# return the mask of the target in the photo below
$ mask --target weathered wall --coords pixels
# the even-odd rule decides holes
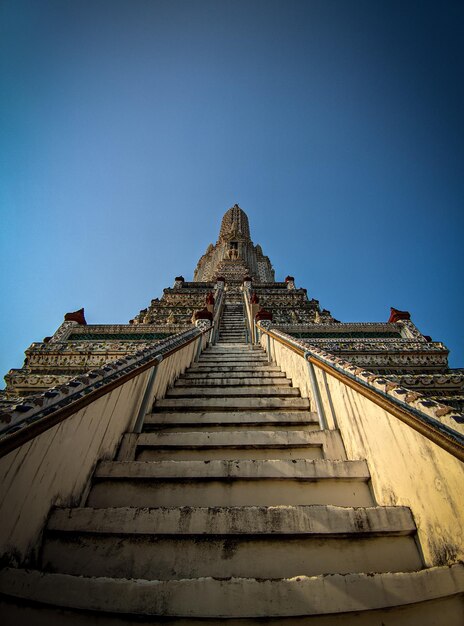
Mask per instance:
[[[278,342],[271,338],[269,343],[270,347],[271,359],[275,361],[288,375],[292,380],[293,386],[299,388],[301,392],[301,396],[310,399],[311,407],[312,412],[316,410],[312,396],[308,374],[307,365],[303,358],[294,352],[290,350]],[[262,347],[267,351],[268,349],[268,341],[267,336],[263,334],[260,338]]]
[[[65,506],[80,505],[97,462],[103,459],[112,459],[123,434],[132,428],[138,412],[149,375],[146,371],[102,397],[54,427],[37,436],[31,441],[0,459],[0,473],[2,480],[0,487],[0,517],[1,521],[0,554],[3,561],[21,564],[27,562],[33,563],[41,532],[51,507],[55,505]],[[160,363],[155,381],[154,397],[162,398],[168,387],[190,364],[194,358],[197,345],[197,340]],[[203,334],[203,343],[207,340]]]
[[[418,535],[426,565],[430,566],[451,563],[464,558],[464,464],[450,454],[374,403],[332,376],[315,367],[316,374],[329,429],[338,425],[349,459],[366,459],[370,469],[373,490],[376,501],[379,505],[405,505],[411,508],[417,525]],[[311,395],[304,359],[276,341],[272,353],[277,362],[303,391]],[[263,337],[262,345],[266,348],[267,341]],[[307,378],[306,384],[303,380],[305,374]]]

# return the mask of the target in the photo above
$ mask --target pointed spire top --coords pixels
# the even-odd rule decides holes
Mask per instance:
[[[235,238],[243,240],[243,239],[251,241],[248,218],[245,212],[240,208],[238,204],[236,204],[224,214],[221,225],[219,237],[219,241],[227,241]]]

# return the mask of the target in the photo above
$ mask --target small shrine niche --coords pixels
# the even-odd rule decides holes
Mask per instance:
[[[238,253],[239,251],[238,241],[230,241],[228,244],[228,257],[231,259],[237,259],[239,255]]]

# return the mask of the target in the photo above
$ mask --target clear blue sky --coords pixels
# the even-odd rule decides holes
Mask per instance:
[[[385,321],[391,306],[409,310],[420,329],[450,347],[452,366],[464,366],[462,322],[463,297],[464,103],[464,2],[360,0],[280,1],[4,0],[0,7],[1,90],[0,193],[2,224],[1,374],[22,364],[24,348],[57,330],[64,313],[84,306],[88,323],[126,323],[180,273],[191,280],[195,264],[210,242],[215,242],[223,212],[237,201],[249,215],[253,238],[271,258],[280,281],[289,273],[341,321]]]

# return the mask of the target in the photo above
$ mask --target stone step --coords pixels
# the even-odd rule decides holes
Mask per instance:
[[[235,344],[240,341],[243,345],[246,345],[245,340],[245,333],[237,333],[239,334],[227,335],[220,334],[219,338],[219,342],[222,344],[228,344],[226,343]]]
[[[220,329],[220,333],[223,334],[230,334],[236,332],[243,332],[244,328],[245,328],[244,324],[240,324],[238,325],[234,325],[222,326]]]
[[[124,462],[112,461],[101,461],[95,470],[95,479],[161,479],[176,480],[184,478],[195,478],[214,481],[223,479],[232,480],[258,480],[265,479],[296,480],[306,482],[317,482],[324,479],[348,480],[367,482],[370,478],[366,462],[361,460],[350,461],[318,460],[311,461],[307,460],[285,461],[276,460],[262,461],[246,460],[242,461],[213,461],[206,463],[199,461]]]
[[[136,455],[124,460],[149,461],[162,461],[166,460],[181,461],[195,461],[208,462],[218,460],[230,461],[243,460],[284,460],[303,459],[314,460],[324,458],[322,445],[313,444],[304,446],[275,446],[271,448],[264,446],[260,447],[244,446],[204,447],[192,448],[176,446],[165,447],[159,446],[139,446],[133,451]],[[175,436],[179,433],[171,433]],[[205,434],[202,432],[194,434]]]
[[[170,580],[208,576],[216,577],[285,578],[302,574],[309,575],[362,572],[413,571],[421,568],[422,564],[414,539],[415,527],[409,509],[343,508],[339,507],[307,506],[303,507],[251,507],[215,508],[185,507],[166,509],[134,509],[126,508],[104,509],[75,509],[55,510],[48,524],[42,555],[42,567],[47,571],[61,572],[75,575]]]
[[[171,461],[157,461],[103,462],[97,467],[87,503],[88,507],[99,508],[128,506],[132,507],[211,506],[260,506],[330,504],[338,506],[373,506],[374,502],[368,485],[369,473],[365,461],[298,460]]]
[[[225,460],[248,459],[308,459],[325,458],[337,460],[346,458],[344,448],[338,431],[305,431],[277,429],[273,431],[253,430],[230,430],[226,432],[214,431],[166,433],[162,432],[144,433],[138,436],[127,435],[123,438],[132,444],[132,460],[148,461],[169,460]]]
[[[47,626],[78,626],[89,624],[89,616],[101,611],[105,626],[134,623],[134,617],[125,622],[125,616],[152,616],[150,623],[157,626],[156,617],[160,617],[160,625],[168,618],[182,618],[171,623],[176,626],[203,626],[207,624],[237,626],[231,619],[240,620],[240,626],[253,626],[266,620],[266,624],[295,626],[313,621],[320,615],[319,624],[351,626],[378,626],[382,624],[434,626],[462,626],[462,595],[464,591],[464,565],[457,564],[452,566],[435,567],[413,572],[331,574],[314,576],[301,575],[282,579],[204,577],[169,581],[77,576],[58,573],[44,573],[35,569],[5,568],[0,572],[0,585],[8,624],[19,624],[17,607],[7,604],[8,599],[30,602],[27,623],[40,624],[45,617]],[[55,611],[51,607],[66,609]]]
[[[156,411],[178,411],[182,409],[189,410],[221,410],[219,411],[229,410],[233,411],[240,410],[255,411],[272,410],[309,410],[310,406],[309,399],[305,398],[293,397],[286,398],[282,397],[266,397],[217,397],[195,398],[168,398],[157,400],[154,407]]]
[[[223,339],[219,339],[219,343],[225,345],[229,344],[234,345],[238,343],[240,343],[244,345],[247,345],[245,341],[245,340],[244,336],[243,338]]]
[[[295,411],[245,412],[247,411],[212,412],[169,412],[151,413],[145,417],[144,428],[157,427],[181,427],[186,426],[207,428],[213,426],[221,428],[240,426],[240,428],[263,427],[273,430],[277,427],[289,427],[300,428],[306,426],[319,428],[318,418],[316,413],[301,410]]]
[[[198,363],[205,364],[223,365],[235,365],[246,364],[263,365],[268,363],[267,357],[250,353],[243,355],[223,355],[219,356],[213,355],[201,355],[199,359]]]
[[[218,341],[215,345],[219,347],[222,347],[227,349],[234,348],[239,348],[243,349],[246,348],[250,348],[250,344],[244,341],[246,340],[242,339],[238,339],[235,341],[231,340],[233,339],[228,340],[222,339],[219,337]]]
[[[208,380],[215,379],[218,385],[225,384],[225,381],[233,379],[237,381],[237,385],[243,380],[251,380],[267,382],[271,380],[276,382],[274,384],[284,384],[279,381],[284,381],[288,380],[284,372],[276,371],[258,371],[252,370],[233,372],[216,372],[213,367],[209,373],[188,370],[177,382],[184,381],[196,381],[201,379]]]
[[[188,432],[175,435],[160,433],[143,433],[138,435],[137,446],[150,446],[196,448],[201,447],[249,447],[257,449],[261,447],[274,448],[315,445],[327,445],[328,441],[341,438],[338,431],[321,430],[309,433],[305,431],[290,431],[276,428],[274,432],[250,431],[244,432],[240,430],[230,431],[226,433],[205,433],[197,434]]]
[[[245,327],[245,320],[241,319],[242,320],[233,321],[227,322],[229,323],[224,323],[220,326],[220,330],[242,329]]]
[[[236,342],[238,340],[243,341],[245,337],[245,332],[243,331],[239,331],[241,332],[220,332],[219,335],[219,341],[222,342],[228,341],[232,342],[232,341]]]
[[[217,360],[230,358],[245,359],[254,359],[259,360],[268,358],[267,354],[261,351],[252,350],[249,344],[240,344],[238,348],[232,344],[230,347],[224,347],[219,351],[206,351],[201,354],[200,358],[206,359]],[[222,347],[218,344],[215,344],[220,348]]]
[[[235,387],[239,386],[254,387],[258,387],[263,385],[286,386],[291,386],[291,380],[283,377],[268,377],[266,378],[262,376],[238,377],[207,377],[197,378],[185,375],[176,381],[176,387],[205,386],[213,386],[217,387],[224,386],[231,386]]]
[[[226,323],[228,324],[223,324],[220,326],[220,330],[223,331],[228,331],[236,329],[242,330],[246,327],[244,319],[239,321],[233,322]]]
[[[266,355],[263,351],[259,350],[259,351],[252,348],[251,344],[247,344],[246,346],[237,347],[231,346],[233,347],[221,346],[217,344],[216,345],[203,351],[202,355],[213,355],[217,356],[226,355],[240,355],[257,354]]]
[[[188,398],[192,397],[196,398],[205,397],[225,398],[234,397],[264,398],[279,397],[300,397],[300,390],[294,387],[271,385],[260,385],[258,386],[225,386],[221,387],[211,386],[177,386],[168,390],[166,394],[166,398]]]
[[[253,506],[237,507],[183,507],[139,509],[127,507],[108,509],[95,509],[86,507],[60,508],[53,509],[47,524],[47,530],[66,532],[83,532],[95,534],[174,535],[218,535],[258,535],[263,536],[286,535],[305,535],[324,538],[341,535],[358,536],[370,536],[388,534],[400,536],[414,534],[416,529],[410,509],[404,506],[340,507],[328,505],[294,506],[287,505],[274,507]]]
[[[218,372],[222,373],[243,372],[282,372],[278,366],[270,364],[258,364],[246,363],[239,365],[214,365],[198,362],[191,365],[187,372],[188,373]]]

